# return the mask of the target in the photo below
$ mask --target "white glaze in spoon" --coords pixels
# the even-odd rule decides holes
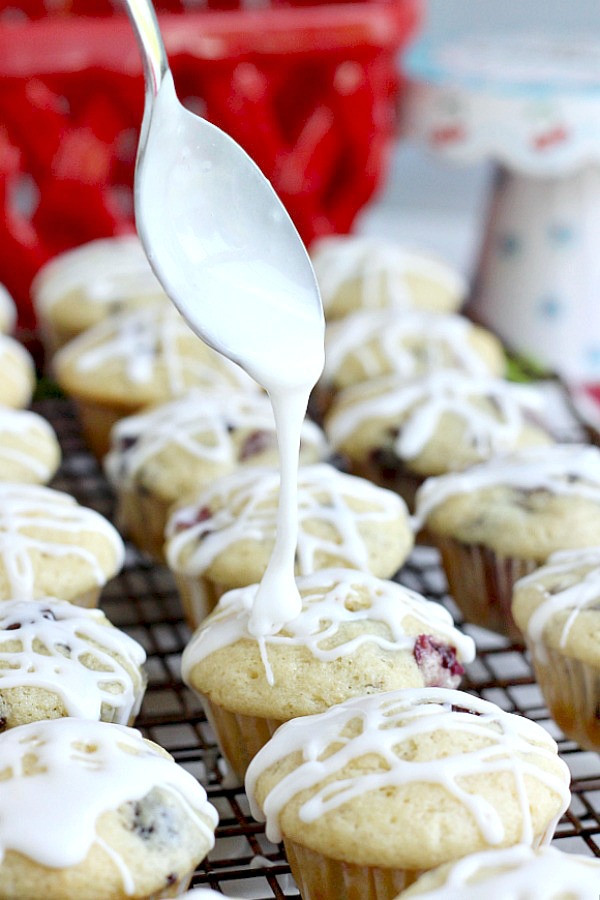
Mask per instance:
[[[322,371],[324,360],[324,321],[322,305],[312,265],[296,229],[268,180],[241,147],[220,129],[186,109],[178,100],[151,0],[125,0],[143,54],[146,83],[146,101],[136,169],[135,198],[137,228],[148,258],[164,289],[196,334],[217,350],[242,366],[270,394],[278,433],[281,476],[277,537],[274,551],[259,590],[250,624],[255,634],[274,633],[301,610],[301,600],[293,577],[297,532],[297,474],[301,426],[310,392]]]

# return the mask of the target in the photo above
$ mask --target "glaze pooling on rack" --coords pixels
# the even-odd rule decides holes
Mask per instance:
[[[183,569],[186,574],[196,574],[205,570],[215,558],[240,540],[274,541],[277,525],[276,517],[279,477],[278,469],[266,467],[249,467],[234,472],[218,480],[191,503],[176,509],[167,524],[167,560],[173,570]],[[405,504],[396,494],[344,473],[325,463],[300,467],[298,479],[298,512],[299,530],[296,557],[297,574],[309,574],[319,568],[318,554],[346,560],[346,566],[369,570],[368,550],[360,529],[364,523],[377,523],[384,528],[400,521],[408,523],[408,515]],[[305,529],[308,521],[320,521],[329,526],[330,532],[321,536]],[[199,521],[201,509],[208,513]]]
[[[67,715],[96,720],[103,718],[104,710],[119,724],[129,724],[139,711],[146,681],[141,669],[146,659],[143,647],[125,633],[113,627],[100,610],[83,609],[68,602],[48,597],[35,602],[15,600],[3,602],[0,607],[0,693],[15,688],[40,688],[59,696]]]
[[[277,633],[259,637],[263,662],[269,684],[275,683],[268,659],[269,647],[305,647],[315,659],[325,662],[352,655],[362,644],[371,643],[385,651],[396,652],[406,650],[412,653],[419,634],[430,635],[432,631],[456,651],[459,663],[471,663],[476,653],[473,639],[455,628],[451,616],[445,608],[394,582],[381,579],[362,571],[332,568],[298,578],[297,583],[302,600],[302,612]],[[182,657],[182,678],[187,684],[194,666],[213,652],[241,640],[252,640],[248,622],[257,586],[250,586],[224,594],[216,609],[194,634]],[[456,687],[461,677],[445,671],[446,687]],[[405,627],[408,619],[420,623],[417,631]]]
[[[534,389],[489,377],[474,379],[470,376],[455,370],[442,370],[410,382],[399,376],[388,376],[352,388],[352,403],[335,405],[335,413],[327,419],[327,431],[334,446],[338,446],[345,440],[367,419],[393,419],[402,423],[392,448],[401,459],[412,459],[419,455],[440,427],[443,416],[450,414],[462,420],[465,426],[465,441],[473,444],[478,455],[487,456],[513,449],[527,422],[527,413],[541,412],[542,398]]]
[[[105,584],[109,576],[120,570],[124,562],[125,550],[123,541],[115,527],[98,512],[78,504],[72,496],[66,493],[41,486],[0,484],[0,559],[6,580],[7,598],[36,599],[36,585],[35,557],[39,554],[58,560],[69,556],[81,563],[88,572],[92,582],[100,586]],[[108,550],[110,570],[106,570],[100,562],[97,554],[83,545],[81,538],[83,532],[97,537]],[[102,555],[106,556],[106,548]]]
[[[439,785],[460,802],[476,823],[487,845],[502,844],[505,832],[501,816],[480,794],[467,791],[458,783],[462,778],[476,774],[504,772],[512,774],[521,814],[521,841],[531,843],[535,838],[524,778],[530,778],[542,784],[559,798],[560,810],[547,829],[545,841],[550,840],[560,817],[569,806],[569,768],[558,758],[556,742],[535,723],[505,712],[494,704],[448,688],[425,688],[391,692],[352,700],[331,708],[325,713],[285,723],[251,762],[246,777],[246,788],[254,818],[266,821],[266,835],[273,841],[281,841],[280,816],[285,805],[303,790],[310,790],[310,796],[302,802],[298,814],[302,822],[310,823],[343,804],[368,793],[422,781]],[[484,741],[478,749],[420,762],[402,756],[402,748],[416,738],[443,730],[469,733]],[[256,800],[256,782],[263,771],[293,753],[301,753],[302,760],[296,768],[282,778],[267,795],[261,809]],[[372,753],[383,762],[378,769],[348,776],[344,775],[347,766]],[[544,770],[529,755],[555,762],[555,772]],[[352,733],[348,730],[351,723],[359,723]]]
[[[62,718],[27,724],[0,735],[0,757],[2,769],[8,776],[0,781],[0,803],[3,813],[0,823],[0,862],[7,850],[15,851],[44,866],[55,869],[73,866],[83,861],[90,849],[99,839],[96,833],[96,821],[104,813],[118,808],[125,803],[142,799],[157,786],[174,796],[191,817],[203,840],[212,846],[218,817],[202,786],[190,773],[175,763],[171,756],[159,747],[145,740],[139,732],[126,726],[71,718]],[[110,853],[121,873],[125,893],[131,893],[134,886],[132,876],[114,846]],[[57,810],[61,810],[59,827],[57,827]]]

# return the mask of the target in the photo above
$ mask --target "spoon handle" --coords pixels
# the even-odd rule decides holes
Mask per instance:
[[[146,91],[146,105],[148,108],[157,95],[164,76],[169,70],[169,64],[154,8],[151,0],[124,0],[126,8],[133,26],[140,49],[143,62]]]

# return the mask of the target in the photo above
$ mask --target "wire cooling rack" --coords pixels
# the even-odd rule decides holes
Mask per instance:
[[[150,562],[129,546],[124,571],[105,588],[101,606],[113,623],[135,637],[147,650],[148,690],[136,725],[145,736],[160,744],[201,781],[220,816],[215,847],[194,873],[192,886],[209,886],[228,895],[249,900],[300,897],[281,848],[265,839],[264,827],[252,819],[243,789],[228,785],[227,772],[198,700],[180,681],[180,656],[191,635],[185,623],[174,583],[167,569]],[[477,641],[478,653],[461,687],[497,704],[503,709],[527,716],[544,726],[558,742],[559,750],[572,772],[572,804],[558,826],[553,843],[562,850],[600,857],[600,754],[585,751],[565,738],[550,718],[524,650],[487,631],[462,623],[460,614],[449,597],[436,550],[418,545],[400,574],[401,582],[448,607],[458,623]],[[70,493],[80,502],[113,519],[114,498],[96,460],[86,451],[72,404],[68,400],[51,398],[37,402],[34,408],[53,424],[63,448],[63,464],[52,486]]]

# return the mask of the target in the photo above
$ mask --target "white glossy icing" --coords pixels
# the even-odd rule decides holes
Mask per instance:
[[[487,900],[559,900],[564,897],[570,900],[597,900],[600,887],[600,860],[578,854],[564,853],[554,847],[546,846],[535,849],[522,843],[512,847],[486,851],[467,856],[453,865],[440,887],[414,893],[423,900],[480,900],[484,895]],[[487,870],[495,870],[488,875],[483,874]]]
[[[401,421],[401,428],[392,446],[400,459],[412,459],[420,454],[439,428],[443,416],[450,413],[464,421],[465,442],[471,442],[482,457],[512,449],[526,424],[526,409],[540,411],[543,397],[533,389],[489,377],[474,378],[459,371],[443,370],[409,382],[398,375],[377,379],[380,389],[376,393],[367,382],[352,389],[352,402],[345,406],[335,405],[326,427],[333,446],[338,446],[358,428],[365,419],[388,418]]]
[[[169,565],[175,571],[184,570],[186,575],[200,574],[209,566],[214,558],[240,540],[273,541],[280,524],[277,518],[277,498],[280,482],[278,469],[267,467],[247,467],[219,479],[191,503],[177,509],[169,519],[166,530],[166,554]],[[368,569],[368,550],[360,531],[361,523],[376,522],[383,528],[407,517],[406,506],[399,496],[359,478],[342,473],[327,463],[300,467],[298,478],[298,538],[296,552],[296,569],[299,574],[309,574],[316,569],[315,557],[319,551],[345,559],[350,568]],[[292,618],[272,608],[269,613],[277,627],[264,628],[263,613],[257,613],[255,600],[251,617],[252,633],[273,633]],[[305,522],[318,519],[329,526],[327,536],[319,536],[306,529]],[[206,508],[214,511],[210,518],[198,521],[200,511]],[[184,564],[180,562],[182,553],[189,553]],[[272,601],[276,606],[278,595],[275,590]],[[360,504],[369,504],[372,508],[356,508]],[[257,615],[261,615],[260,625],[256,625]],[[218,508],[225,497],[227,502]]]
[[[39,687],[58,694],[68,715],[100,720],[103,703],[116,710],[115,721],[125,725],[137,714],[142,700],[144,681],[140,670],[146,659],[145,650],[131,637],[110,624],[100,610],[82,609],[68,602],[50,598],[41,598],[35,602],[28,600],[3,601],[0,607],[0,691],[17,687]],[[97,669],[91,669],[86,663],[87,653],[95,657]],[[6,642],[19,642],[21,649],[5,649]]]
[[[570,799],[570,774],[567,766],[557,755],[557,745],[547,732],[533,721],[504,711],[494,704],[464,692],[443,688],[424,688],[369,695],[333,707],[324,713],[292,720],[282,725],[250,763],[245,784],[253,816],[266,824],[266,835],[274,842],[281,841],[280,816],[286,804],[301,791],[323,783],[299,808],[299,817],[307,823],[355,798],[374,791],[420,782],[437,784],[462,803],[466,811],[476,822],[485,841],[491,846],[500,844],[504,837],[504,827],[498,811],[480,794],[467,791],[460,784],[462,778],[477,774],[508,772],[513,776],[522,818],[521,841],[531,843],[535,839],[525,783],[526,776],[542,783],[560,799],[560,811],[548,828],[543,842],[550,841],[559,817],[567,809]],[[399,757],[395,747],[440,730],[466,732],[484,740],[479,749],[420,762]],[[302,762],[276,784],[266,797],[261,810],[256,799],[256,782],[261,773],[295,751],[301,754]],[[385,762],[381,769],[336,781],[334,791],[331,782],[352,761],[372,753]],[[532,758],[553,760],[561,775],[545,770]],[[344,730],[351,721],[362,723],[358,733],[352,737]]]
[[[440,260],[420,250],[391,243],[378,238],[364,235],[323,237],[310,248],[313,263],[326,309],[343,286],[357,277],[361,278],[360,297],[361,307],[374,308],[381,304],[381,284],[384,279],[389,305],[396,310],[410,309],[415,303],[406,277],[412,274],[438,283],[460,302],[466,291],[466,281],[462,276]]]
[[[547,663],[548,658],[543,637],[546,626],[552,617],[564,611],[569,611],[562,628],[559,645],[565,647],[573,623],[582,610],[591,606],[600,610],[600,547],[556,552],[551,555],[545,564],[517,582],[520,587],[532,586],[543,596],[543,600],[530,617],[527,627],[527,636],[535,650],[537,658],[543,663]],[[551,592],[545,588],[540,579],[546,577],[559,578],[580,567],[589,566],[595,567],[581,576],[577,583],[556,592]]]
[[[57,436],[49,422],[43,417],[29,410],[0,406],[0,471],[3,464],[16,463],[23,467],[36,480],[42,482],[49,480],[54,473],[55,466],[51,466],[36,454],[37,442],[41,437],[51,444],[58,446]],[[32,449],[17,449],[6,445],[2,439],[4,435],[29,439]]]
[[[429,634],[433,631],[457,651],[458,660],[462,663],[472,662],[475,655],[475,641],[455,628],[451,615],[444,607],[395,582],[380,579],[368,573],[355,570],[332,568],[297,578],[297,583],[302,599],[302,611],[279,632],[259,637],[270,683],[274,683],[268,660],[268,647],[303,646],[318,660],[327,661],[350,655],[363,644],[370,643],[389,651],[413,650],[417,635],[406,632],[405,621],[408,617],[419,622],[423,633]],[[189,684],[192,668],[213,652],[241,640],[252,638],[248,625],[256,589],[255,585],[226,593],[220,600],[215,610],[195,633],[182,655],[182,676]],[[344,640],[340,630],[346,624],[376,622],[386,626],[387,635],[367,629]],[[364,591],[368,591],[369,606],[365,604]]]
[[[423,523],[432,510],[453,495],[467,493],[499,485],[526,490],[545,490],[551,493],[565,496],[580,497],[600,504],[600,449],[594,446],[579,444],[551,444],[547,446],[527,448],[497,457],[471,467],[467,471],[428,478],[417,492],[416,522]]]
[[[114,526],[98,512],[78,504],[71,495],[42,486],[5,484],[0,484],[0,557],[8,584],[8,596],[23,599],[35,599],[35,562],[33,557],[39,553],[57,559],[75,557],[89,570],[91,582],[100,585],[106,584],[107,576],[93,552],[80,545],[76,538],[83,532],[95,532],[108,542],[114,556],[113,571],[118,572],[124,563],[124,543]]]
[[[393,309],[359,311],[329,325],[326,336],[326,360],[323,374],[326,381],[332,381],[348,354],[357,354],[365,373],[365,379],[381,374],[383,366],[407,378],[445,366],[459,369],[478,376],[490,375],[490,365],[483,354],[469,341],[475,327],[469,320],[459,314],[444,314],[412,310],[400,314]],[[415,342],[418,346],[418,354],[414,348]]]
[[[105,304],[139,296],[165,297],[163,289],[153,272],[137,236],[127,235],[91,241],[60,254],[44,265],[35,278],[32,285],[32,294],[37,309],[46,313],[66,295],[76,292],[93,304]]]
[[[184,320],[170,304],[145,307],[111,316],[72,340],[57,353],[55,360],[57,366],[71,362],[77,371],[85,374],[118,365],[122,367],[125,380],[135,384],[145,384],[153,379],[159,360],[165,369],[168,388],[172,396],[180,396],[192,383],[212,387],[228,385],[258,390],[256,384],[238,367],[206,345],[190,343],[189,329]],[[184,352],[178,345],[183,338],[188,341]]]
[[[16,325],[17,319],[17,308],[14,300],[4,284],[0,283],[0,331],[6,333],[12,333]]]
[[[234,464],[242,462],[232,440],[232,429],[271,433],[276,444],[275,423],[271,404],[266,394],[232,390],[193,391],[176,400],[120,421],[114,427],[111,435],[112,449],[103,462],[109,478],[113,484],[131,484],[148,460],[155,457],[167,447],[178,447],[197,460],[209,463]],[[304,420],[302,427],[301,439],[304,445],[313,446],[318,457],[325,457],[327,443],[321,429],[309,420]]]
[[[197,779],[150,743],[144,740],[139,732],[125,726],[72,718],[62,718],[24,725],[0,734],[0,766],[3,772],[10,772],[10,777],[0,780],[0,861],[8,850],[16,851],[44,866],[52,868],[66,868],[81,863],[97,840],[96,821],[105,812],[115,810],[125,803],[142,799],[156,786],[174,795],[186,810],[195,826],[209,844],[213,845],[217,814]],[[109,856],[117,862],[123,879],[125,893],[132,893],[133,879],[119,855],[118,848],[112,847]],[[31,767],[32,757],[36,757],[36,767]]]

